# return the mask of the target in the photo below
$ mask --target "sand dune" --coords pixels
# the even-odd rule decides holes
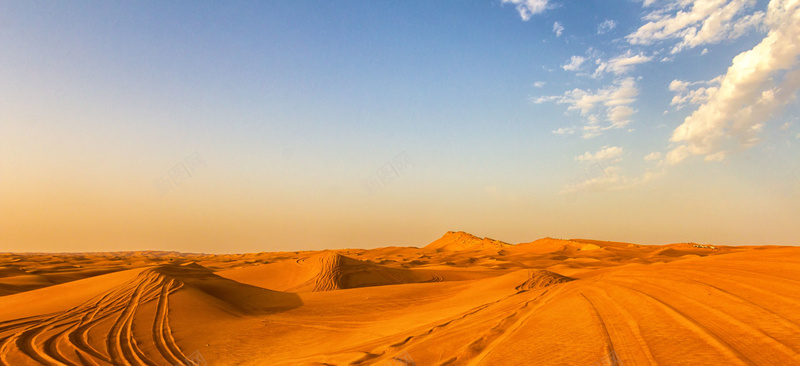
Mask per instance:
[[[183,306],[198,308],[213,306],[228,313],[243,314],[258,314],[301,305],[296,295],[252,287],[218,277],[210,269],[191,263],[182,265],[163,265],[141,270],[133,270],[135,277],[120,283],[117,274],[100,276],[85,281],[80,288],[92,290],[97,295],[77,305],[61,311],[57,295],[71,290],[63,287],[71,284],[54,286],[49,288],[0,298],[3,309],[19,306],[24,302],[44,304],[49,299],[49,308],[38,309],[41,315],[23,316],[0,323],[0,363],[11,365],[26,364],[43,364],[152,365],[181,363],[188,358],[176,343],[169,323],[170,299],[178,291],[191,291],[194,305],[187,304]],[[129,278],[133,273],[125,273]]]
[[[488,238],[481,238],[465,232],[451,232],[453,231],[447,233],[441,238],[425,246],[425,249],[439,251],[455,251],[478,250],[499,250],[511,246],[510,244],[500,241]]]
[[[384,267],[380,265],[355,259],[334,252],[324,252],[299,259],[217,272],[220,276],[244,283],[277,290],[294,292],[327,291],[350,288],[387,285],[420,282],[431,282],[441,280],[434,275],[424,272],[417,272],[405,269]]]
[[[734,247],[689,243],[654,246],[580,239],[544,239],[514,245],[452,231],[429,245],[418,248],[408,247],[223,255],[156,253],[3,254],[0,259],[0,315],[0,365],[298,365],[641,365],[655,364],[798,365],[800,356],[800,249],[791,247]]]

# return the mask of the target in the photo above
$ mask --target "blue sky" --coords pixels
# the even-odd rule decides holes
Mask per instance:
[[[0,251],[65,251],[151,248],[214,252],[283,250],[427,244],[448,230],[462,230],[515,243],[543,237],[587,237],[649,244],[690,241],[730,244],[797,244],[800,209],[800,112],[795,94],[798,88],[798,3],[786,0],[662,0],[626,1],[489,0],[420,2],[356,1],[341,4],[304,1],[242,2],[0,2],[0,165]]]

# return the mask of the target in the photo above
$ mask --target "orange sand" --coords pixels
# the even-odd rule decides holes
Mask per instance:
[[[450,232],[425,247],[332,250],[328,251],[214,255],[150,252],[51,254],[0,254],[0,365],[383,365],[676,365],[800,365],[800,248],[706,246],[689,243],[654,246],[577,239],[565,240],[548,238],[514,245],[461,232]]]

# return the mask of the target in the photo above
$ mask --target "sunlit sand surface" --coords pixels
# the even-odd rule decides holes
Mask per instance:
[[[429,365],[799,365],[800,358],[800,247],[734,247],[688,243],[654,246],[577,239],[563,240],[548,238],[514,245],[461,232],[450,232],[427,246],[224,255],[147,252],[61,254],[0,254],[0,364],[5,365]]]

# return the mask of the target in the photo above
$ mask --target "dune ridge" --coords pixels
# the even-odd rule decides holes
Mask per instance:
[[[499,250],[511,246],[512,244],[489,238],[483,238],[461,231],[449,231],[441,238],[423,247],[428,250],[445,251],[487,250]]]
[[[575,279],[545,270],[532,270],[527,270],[528,278],[524,283],[516,287],[517,290],[524,291],[552,286],[563,283],[576,280]]]

